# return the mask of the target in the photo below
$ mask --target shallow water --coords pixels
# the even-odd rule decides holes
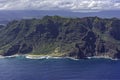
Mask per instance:
[[[23,57],[18,57],[16,58],[8,58],[0,59],[0,80],[120,80],[120,61],[115,61],[104,59],[98,59],[80,60],[62,59],[41,59],[37,60],[27,59]]]

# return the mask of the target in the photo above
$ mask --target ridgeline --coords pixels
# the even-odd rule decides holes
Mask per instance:
[[[68,18],[57,16],[45,16],[41,19],[29,19],[15,20],[9,23],[5,26],[3,27],[2,25],[0,28],[0,54],[4,56],[8,56],[16,54],[26,54],[45,55],[49,55],[65,57],[69,57],[78,58],[78,59],[83,58],[97,56],[101,56],[115,58],[120,58],[120,19],[114,18],[109,19],[105,19],[97,17],[93,17],[75,18]]]

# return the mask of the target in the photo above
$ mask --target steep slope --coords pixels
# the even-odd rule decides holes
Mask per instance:
[[[38,54],[47,55],[62,56],[66,56],[78,58],[82,58],[96,56],[105,56],[115,58],[120,58],[120,35],[120,20],[115,18],[109,19],[104,19],[96,17],[73,18],[66,18],[58,16],[46,16],[41,19],[23,19],[19,21],[13,21],[9,23],[6,27],[2,28],[1,32],[0,33],[0,51],[1,55],[7,56],[15,54]]]

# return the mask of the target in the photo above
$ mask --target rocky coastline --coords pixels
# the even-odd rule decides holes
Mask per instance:
[[[68,18],[57,16],[45,16],[41,19],[25,19],[17,21],[18,20],[13,21],[9,23],[5,26],[1,28],[0,35],[0,55],[5,56],[10,56],[18,54],[21,55],[32,55],[30,54],[37,55],[49,55],[44,57],[49,58],[48,56],[57,57],[68,57],[76,59],[85,59],[91,57],[95,57],[116,59],[120,59],[120,19],[114,18],[109,19],[96,17],[73,18]],[[38,56],[32,56],[33,57],[38,58],[40,57]],[[27,56],[27,57],[31,57],[31,56]]]

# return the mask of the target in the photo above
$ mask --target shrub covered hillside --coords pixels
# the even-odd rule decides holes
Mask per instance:
[[[105,56],[113,58],[120,58],[120,20],[116,18],[108,19],[104,19],[96,17],[73,18],[66,18],[58,16],[46,16],[41,19],[23,19],[19,21],[15,21],[15,20],[11,22],[4,27],[0,28],[0,54],[6,56],[8,56],[16,54],[35,54],[46,55],[63,56],[67,56],[77,58],[82,58],[96,56]]]

